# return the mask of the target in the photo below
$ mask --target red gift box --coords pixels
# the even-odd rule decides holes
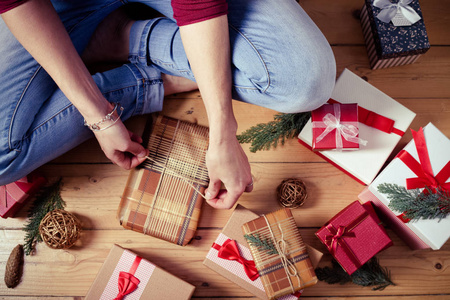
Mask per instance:
[[[321,228],[316,235],[327,247],[330,252],[346,272],[350,275],[354,272],[371,258],[379,252],[391,246],[392,242],[377,216],[370,202],[363,204],[355,201],[342,210]]]
[[[24,205],[27,199],[37,191],[41,185],[42,185],[47,181],[42,177],[30,177],[30,181],[27,176],[17,181],[0,187],[0,216],[3,218],[13,217]]]
[[[359,149],[359,144],[364,142],[359,139],[358,120],[358,106],[356,103],[352,104],[345,104],[335,103],[333,104],[326,104],[311,112],[312,129],[313,133],[312,146],[312,150],[355,150]]]

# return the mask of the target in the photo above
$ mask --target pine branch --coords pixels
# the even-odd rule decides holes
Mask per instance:
[[[324,281],[330,284],[345,284],[349,282],[366,287],[367,286],[373,286],[372,290],[382,290],[391,285],[395,285],[390,278],[390,271],[386,268],[381,267],[377,258],[373,257],[360,268],[351,275],[348,275],[338,263],[334,260],[332,260],[332,267],[316,268],[315,271],[317,277],[320,281]]]
[[[33,204],[28,213],[28,222],[23,229],[26,233],[24,240],[24,251],[27,256],[33,253],[35,248],[36,243],[42,241],[41,237],[39,233],[39,226],[41,221],[48,212],[57,209],[62,209],[65,207],[65,203],[60,194],[61,189],[62,185],[62,181],[60,178],[57,182],[43,190],[37,195],[36,199]]]
[[[245,234],[244,236],[248,243],[253,246],[257,247],[259,251],[267,251],[268,255],[278,254],[278,252],[273,243],[270,239],[264,239],[258,234]]]
[[[426,192],[422,192],[418,189],[412,190],[407,190],[405,187],[394,184],[384,183],[377,187],[380,193],[386,194],[390,202],[388,206],[391,210],[400,212],[404,214],[406,218],[416,221],[420,219],[438,219],[439,221],[446,217],[450,212],[450,197],[449,193],[440,188],[433,190],[427,187],[426,188]]]
[[[240,143],[251,143],[250,151],[255,152],[259,150],[269,150],[271,147],[276,148],[280,141],[283,146],[286,139],[293,138],[297,136],[310,118],[310,112],[302,112],[304,113],[286,114],[278,114],[274,116],[274,120],[267,123],[260,123],[248,129],[237,137]]]

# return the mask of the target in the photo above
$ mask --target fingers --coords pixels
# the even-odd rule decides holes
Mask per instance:
[[[209,186],[208,187],[205,191],[206,200],[207,199],[212,199],[217,198],[218,194],[220,190],[221,185],[221,181],[218,179],[214,179],[210,178]]]
[[[207,203],[213,207],[217,209],[231,209],[235,204],[239,198],[240,194],[238,193],[229,192],[229,191],[223,189],[221,190],[220,190],[216,198],[211,199],[207,200]]]

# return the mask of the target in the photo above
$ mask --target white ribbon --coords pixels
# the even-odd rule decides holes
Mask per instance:
[[[326,128],[316,139],[316,143],[320,142],[321,140],[333,130],[336,129],[335,140],[336,138],[336,149],[340,150],[343,148],[342,137],[347,141],[359,144],[366,145],[367,141],[364,140],[357,137],[359,133],[357,126],[350,124],[353,123],[357,124],[357,122],[344,122],[347,124],[342,124],[340,121],[341,113],[340,104],[333,104],[334,114],[328,113],[323,117],[322,122],[313,122],[313,128]]]
[[[392,3],[388,0],[374,0],[373,5],[381,9],[377,16],[377,18],[383,22],[388,23],[393,19],[398,11],[409,21],[413,24],[421,19],[421,18],[413,8],[408,5],[414,0],[399,0],[398,3]]]

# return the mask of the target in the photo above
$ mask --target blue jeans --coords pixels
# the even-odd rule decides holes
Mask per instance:
[[[334,86],[336,71],[333,53],[324,36],[298,4],[293,0],[228,0],[229,6],[228,15],[232,56],[233,94],[234,99],[284,112],[296,112],[312,110],[327,101]],[[83,117],[58,88],[49,76],[18,42],[0,18],[0,186],[12,182],[26,175],[40,166],[73,148],[94,135],[83,124]],[[123,120],[135,115],[151,113],[162,109],[164,91],[161,73],[194,78],[183,48],[178,28],[174,20],[170,0],[137,0],[132,2],[145,3],[167,17],[135,22],[131,29],[129,63],[118,68],[93,75],[94,80],[108,101],[121,103],[124,108]],[[116,0],[100,0],[82,1],[52,0],[79,54],[84,50],[97,25],[110,13],[127,2]]]

